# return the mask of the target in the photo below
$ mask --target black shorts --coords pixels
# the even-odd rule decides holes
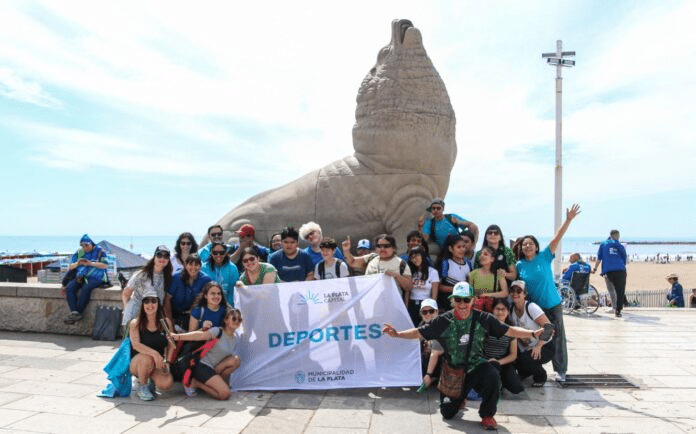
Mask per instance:
[[[205,383],[211,378],[217,374],[216,370],[201,362],[198,362],[195,367],[193,373],[196,380],[201,383]]]

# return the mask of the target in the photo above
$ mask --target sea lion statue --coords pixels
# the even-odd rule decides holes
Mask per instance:
[[[284,226],[298,226],[309,221],[319,222],[324,234],[340,241],[350,234],[352,239],[369,238],[381,233],[391,234],[405,247],[405,235],[417,227],[417,221],[433,197],[445,197],[457,151],[455,139],[455,116],[443,81],[435,69],[424,48],[420,31],[408,20],[393,20],[391,42],[379,51],[377,62],[362,82],[357,95],[356,121],[352,131],[355,153],[301,177],[283,186],[257,194],[230,211],[218,221],[229,236],[243,224],[250,223],[256,228],[256,240],[264,243]]]

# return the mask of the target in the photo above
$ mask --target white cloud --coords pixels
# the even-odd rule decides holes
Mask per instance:
[[[43,107],[59,108],[63,106],[62,102],[48,93],[39,83],[28,81],[21,77],[15,72],[8,68],[0,67],[0,97],[4,97],[21,102]]]

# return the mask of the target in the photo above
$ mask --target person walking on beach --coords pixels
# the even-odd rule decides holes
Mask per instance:
[[[676,307],[684,307],[685,305],[683,290],[682,285],[678,281],[678,274],[673,273],[665,277],[672,286],[670,293],[666,295],[669,302],[667,306]]]
[[[592,273],[596,272],[600,264],[602,265],[601,275],[604,276],[607,288],[610,295],[616,317],[622,317],[621,311],[624,303],[626,282],[627,276],[626,267],[627,255],[624,247],[619,241],[620,234],[618,230],[614,229],[610,231],[610,237],[601,243],[598,251],[597,258]]]

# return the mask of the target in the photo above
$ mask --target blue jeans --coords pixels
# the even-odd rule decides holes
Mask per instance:
[[[549,309],[543,309],[545,312],[550,322],[554,324],[555,328],[555,334],[553,340],[555,351],[552,361],[553,368],[555,372],[564,374],[567,372],[568,360],[565,331],[564,329],[562,303],[561,303],[556,306]]]
[[[100,286],[102,282],[102,278],[93,278],[85,277],[82,284],[76,279],[71,280],[66,286],[66,296],[70,311],[76,311],[80,313],[83,313],[89,303],[92,290]]]

